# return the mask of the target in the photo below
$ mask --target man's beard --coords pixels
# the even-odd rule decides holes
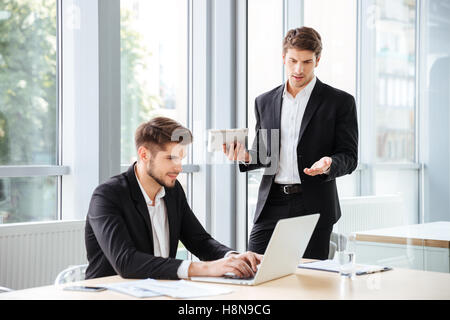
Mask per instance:
[[[153,161],[151,159],[149,165],[149,166],[146,171],[149,176],[153,179],[160,185],[166,188],[174,188],[176,183],[175,184],[175,181],[173,185],[167,185],[164,181],[157,177],[154,173],[152,169],[153,165]]]

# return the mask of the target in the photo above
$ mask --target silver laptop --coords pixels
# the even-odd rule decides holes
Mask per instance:
[[[319,218],[320,214],[313,214],[299,217],[283,219],[278,222],[272,235],[262,260],[254,277],[250,279],[237,279],[226,277],[191,277],[191,280],[198,281],[245,285],[256,285],[294,273],[302,258]]]

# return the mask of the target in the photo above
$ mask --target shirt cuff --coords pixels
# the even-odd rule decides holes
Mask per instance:
[[[322,174],[324,174],[329,175],[331,166]]]
[[[183,279],[189,279],[188,272],[191,262],[190,260],[184,260],[180,265],[178,269],[177,270],[177,274],[178,278]],[[234,254],[239,254],[239,252],[235,251],[230,251],[226,253],[224,257],[226,258],[227,257],[231,254],[236,253]]]
[[[178,269],[177,270],[177,274],[178,278],[183,279],[189,279],[188,272],[191,262],[190,260],[184,260],[180,265]]]
[[[226,253],[224,257],[225,258],[227,258],[229,255],[234,253],[235,254],[239,254],[239,252],[235,251],[230,251]]]
[[[252,157],[250,153],[250,151],[248,151],[249,155],[249,161],[247,162],[239,160],[239,163],[243,165],[247,166],[252,163]]]

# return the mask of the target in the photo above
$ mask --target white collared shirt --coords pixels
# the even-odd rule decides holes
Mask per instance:
[[[143,188],[136,173],[136,166],[135,168],[135,175],[139,186],[146,202],[149,212],[152,230],[154,252],[154,256],[158,256],[166,258],[169,257],[170,244],[169,233],[169,229],[166,206],[162,198],[165,196],[165,190],[163,186],[155,197],[155,206],[152,205],[153,203]],[[191,262],[188,260],[184,260],[177,270],[177,276],[181,279],[188,279],[188,272]],[[224,257],[228,257],[232,253],[239,253],[235,251],[228,251]]]
[[[159,256],[165,258],[169,257],[170,244],[169,233],[169,229],[166,206],[163,198],[165,195],[165,190],[163,186],[155,197],[155,206],[143,188],[135,172],[136,178],[147,205],[151,222],[154,251],[154,256]],[[184,260],[177,270],[177,276],[182,279],[188,279],[188,271],[191,261],[187,260]]]
[[[316,82],[316,76],[314,76],[310,83],[294,97],[287,91],[287,81],[284,88],[281,116],[280,132],[281,136],[280,155],[278,169],[275,178],[275,182],[279,184],[298,184],[302,182],[298,171],[297,152],[297,148],[300,129],[305,110]]]

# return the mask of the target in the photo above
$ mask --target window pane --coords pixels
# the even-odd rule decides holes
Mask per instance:
[[[323,47],[321,59],[315,73],[320,80],[332,86],[345,91],[355,96],[356,92],[356,41],[357,37],[356,28],[356,0],[334,1],[336,0],[304,0],[304,20],[305,26],[312,27],[321,35]]]
[[[450,108],[450,43],[449,39],[450,31],[450,9],[449,2],[445,0],[435,0],[425,2],[421,14],[423,33],[421,64],[423,66],[420,86],[421,108],[420,120],[421,128],[421,137],[420,144],[421,160],[424,164],[423,186],[424,196],[424,206],[422,214],[425,222],[450,221]]]
[[[356,72],[357,60],[356,55],[357,29],[357,5],[356,0],[334,1],[336,0],[304,0],[304,20],[305,26],[311,27],[318,31],[322,39],[323,49],[321,59],[318,66],[315,71],[316,76],[322,81],[334,87],[345,91],[352,95],[356,98]],[[359,191],[359,173],[355,172],[351,175],[347,175],[337,179],[338,191],[340,197],[356,196]],[[358,105],[358,115],[360,110]]]
[[[0,4],[0,165],[57,165],[58,120],[57,95],[57,36],[56,1],[52,0],[2,0]]]
[[[415,162],[415,156],[415,28],[416,21],[415,16],[416,4],[415,0],[376,0],[366,11],[366,20],[363,26],[367,31],[369,36],[363,38],[363,45],[370,49],[367,55],[363,55],[363,65],[372,71],[372,76],[362,79],[369,83],[374,93],[367,105],[362,106],[369,108],[373,119],[374,133],[373,141],[375,160],[379,162]]]
[[[256,122],[254,110],[254,101],[257,96],[282,84],[283,80],[282,48],[283,32],[283,2],[278,0],[248,0],[248,112],[249,144],[251,144],[255,136],[255,126]],[[257,170],[248,173],[248,226],[249,234],[253,224],[253,216],[255,211],[258,193],[259,184],[262,176],[262,171]]]
[[[375,162],[415,162],[415,58],[416,0],[397,0],[393,1],[375,0],[357,2],[361,5],[361,33],[360,52],[361,68],[360,73],[361,97],[361,139],[362,161],[369,164],[360,171],[362,196],[341,200],[342,217],[335,226],[334,231],[345,235],[356,234],[356,241],[349,241],[342,249],[355,251],[358,263],[374,264],[405,268],[422,269],[436,271],[440,268],[427,263],[428,250],[423,239],[418,234],[428,234],[427,227],[419,224],[419,171],[408,167],[388,164],[375,166]]]
[[[0,179],[0,223],[15,223],[37,221],[55,220],[58,219],[57,200],[58,191],[57,193],[58,177],[28,177],[24,178],[6,178]]]
[[[187,0],[169,0],[165,1],[153,0],[121,0],[121,111],[121,160],[122,164],[128,164],[134,161],[136,157],[136,153],[134,145],[134,134],[138,125],[156,116],[165,116],[176,120],[182,124],[187,126],[187,59],[188,55],[187,37],[188,33],[187,24]]]

